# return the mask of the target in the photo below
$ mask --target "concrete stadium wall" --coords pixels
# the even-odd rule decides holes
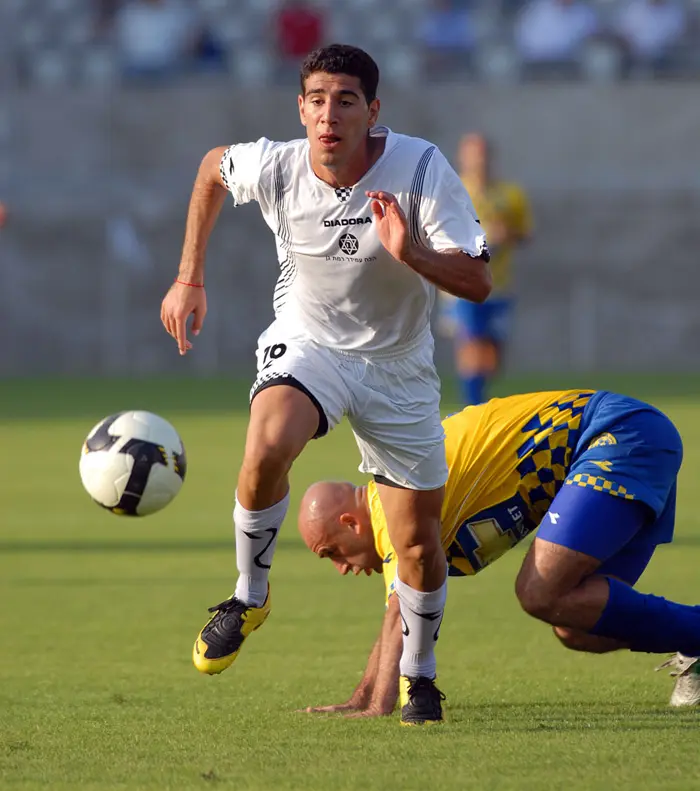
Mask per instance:
[[[71,93],[28,93],[0,96],[0,198],[9,204],[10,222],[0,233],[0,332],[11,341],[0,346],[0,375],[66,374],[137,374],[151,372],[247,373],[252,371],[254,341],[271,317],[271,292],[277,274],[272,239],[254,207],[226,208],[212,240],[208,262],[209,317],[193,354],[182,360],[159,324],[159,302],[177,267],[189,192],[200,158],[210,147],[261,136],[284,139],[301,135],[292,90],[242,92],[231,87],[194,84],[164,91],[133,90],[107,94]],[[525,184],[533,200],[536,238],[517,258],[519,303],[509,360],[510,370],[692,369],[700,365],[700,87],[694,84],[617,86],[547,85],[501,87],[453,86],[384,94],[382,120],[393,128],[434,140],[450,157],[463,130],[480,129],[494,140],[501,174]]]

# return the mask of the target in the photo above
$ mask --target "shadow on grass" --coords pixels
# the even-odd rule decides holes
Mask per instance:
[[[102,553],[175,552],[203,552],[223,550],[233,552],[236,546],[232,537],[230,540],[169,541],[93,541],[89,540],[43,541],[14,541],[0,542],[0,554],[13,554],[46,552],[55,553]],[[309,551],[298,540],[281,540],[277,543],[285,548],[285,552],[292,550],[300,550]]]

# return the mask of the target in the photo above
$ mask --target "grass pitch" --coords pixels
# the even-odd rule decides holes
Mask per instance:
[[[658,657],[622,653],[598,658],[561,649],[545,627],[519,612],[512,584],[524,551],[518,547],[475,579],[453,579],[438,651],[440,685],[448,695],[446,725],[426,730],[400,728],[397,718],[357,721],[295,713],[302,706],[343,701],[357,682],[383,614],[381,579],[340,578],[328,562],[321,562],[300,545],[293,518],[299,494],[311,480],[343,476],[359,482],[357,450],[345,425],[308,449],[293,472],[294,503],[281,538],[272,577],[273,613],[266,625],[250,639],[236,665],[217,678],[199,676],[189,661],[193,640],[206,619],[206,608],[231,594],[235,571],[230,510],[246,422],[245,388],[223,381],[86,382],[66,381],[0,383],[0,641],[0,789],[248,789],[256,791],[291,789],[474,789],[500,791],[615,789],[700,790],[700,711],[673,711],[666,706],[672,680],[652,672]],[[148,408],[170,418],[185,440],[189,461],[188,478],[180,496],[166,511],[143,520],[120,519],[94,506],[81,487],[76,467],[82,438],[99,418],[125,408]],[[568,377],[503,382],[500,392],[575,386],[608,387],[652,400],[677,422],[687,450],[681,476],[676,544],[659,550],[639,587],[689,603],[700,601],[697,569],[700,564],[700,379]]]

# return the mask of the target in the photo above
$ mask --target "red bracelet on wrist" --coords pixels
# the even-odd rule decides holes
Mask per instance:
[[[180,284],[190,287],[197,288],[204,288],[204,284],[198,284],[185,281],[176,278],[174,282]]]

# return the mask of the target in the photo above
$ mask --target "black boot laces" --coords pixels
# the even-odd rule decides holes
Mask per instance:
[[[446,695],[441,691],[437,687],[432,680],[425,677],[418,677],[409,681],[408,694],[410,699],[420,692],[424,691],[432,693],[436,693],[440,701],[446,700]]]

